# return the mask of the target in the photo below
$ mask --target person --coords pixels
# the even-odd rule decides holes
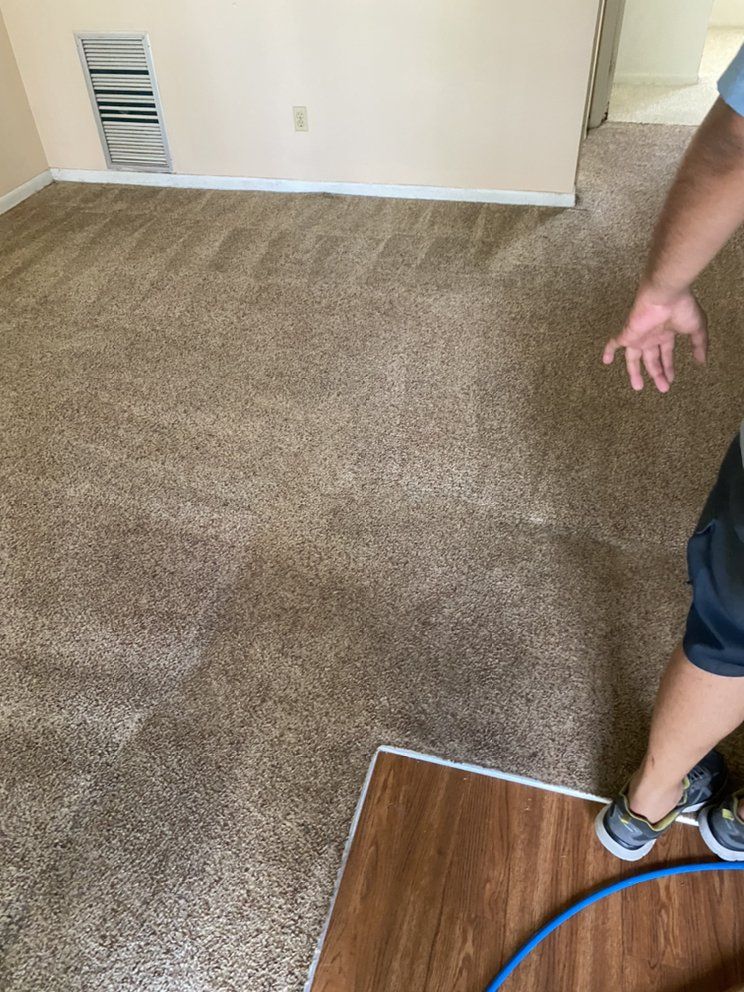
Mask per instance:
[[[631,862],[644,857],[680,814],[699,810],[698,824],[705,843],[720,859],[744,861],[744,790],[731,791],[725,761],[714,746],[744,721],[744,423],[726,455],[687,550],[692,601],[683,640],[671,656],[658,690],[645,757],[625,788],[596,818],[596,833],[604,846],[620,858]],[[676,338],[688,338],[696,361],[705,363],[708,344],[707,319],[692,290],[692,284],[744,221],[744,45],[718,83],[719,97],[692,139],[660,214],[642,281],[622,332],[607,342],[602,361],[611,365],[617,352],[623,352],[631,388],[639,391],[644,385],[644,371],[662,394],[670,390],[675,378],[674,353]]]

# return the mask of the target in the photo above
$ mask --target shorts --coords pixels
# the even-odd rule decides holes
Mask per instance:
[[[698,667],[715,675],[744,677],[744,470],[740,437],[738,433],[724,459],[715,485],[709,496],[695,532],[688,542],[687,555],[689,578],[693,595],[683,642],[685,652],[690,661]]]

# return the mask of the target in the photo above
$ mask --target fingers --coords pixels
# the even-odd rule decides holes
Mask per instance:
[[[668,392],[670,387],[665,374],[662,364],[662,360],[659,346],[648,349],[644,349],[642,353],[643,358],[643,362],[649,375],[660,392],[664,393]]]
[[[637,348],[626,347],[625,352],[626,366],[629,379],[632,388],[637,391],[642,391],[644,384],[641,368],[641,363],[642,351]]]
[[[672,339],[661,343],[660,348],[661,360],[665,376],[669,385],[673,383],[675,378],[674,361],[674,339]]]
[[[643,350],[636,348],[626,347],[625,352],[627,372],[632,388],[637,391],[642,390],[644,385],[642,366],[644,366],[659,392],[664,393],[669,391],[670,383],[667,377],[663,363],[659,346]]]
[[[605,346],[602,357],[602,360],[605,365],[609,365],[613,362],[615,354],[619,346],[617,339],[611,338]]]
[[[695,360],[700,364],[704,364],[707,358],[708,344],[708,324],[706,314],[694,298],[691,301],[692,307],[691,312],[685,314],[683,319],[679,324],[679,331],[689,336]]]
[[[674,337],[670,336],[659,344],[655,344],[645,348],[624,345],[621,336],[608,340],[603,352],[603,362],[607,365],[611,364],[618,349],[624,348],[627,373],[632,388],[636,391],[641,391],[644,386],[643,369],[644,367],[660,393],[668,393],[675,376],[673,356],[674,348]]]
[[[644,367],[660,393],[667,393],[676,377],[674,365],[674,346],[676,335],[689,336],[695,360],[701,364],[706,362],[708,347],[707,319],[693,295],[689,291],[663,305],[653,300],[642,301],[639,296],[621,332],[606,343],[603,353],[603,362],[607,365],[612,364],[617,350],[624,350],[627,372],[632,388],[638,392],[644,387],[643,371]]]
[[[702,324],[690,334],[690,339],[695,360],[700,364],[705,364],[707,358],[708,344],[708,337],[706,325]]]

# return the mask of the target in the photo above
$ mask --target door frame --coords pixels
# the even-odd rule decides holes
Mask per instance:
[[[602,9],[600,13],[591,89],[586,122],[586,130],[594,129],[603,123],[607,118],[621,32],[626,0],[603,0]]]

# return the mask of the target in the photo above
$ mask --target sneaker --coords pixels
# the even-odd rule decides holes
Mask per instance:
[[[608,851],[625,861],[638,861],[649,853],[660,836],[667,831],[681,814],[695,812],[725,794],[728,777],[725,762],[721,754],[713,749],[690,772],[684,781],[682,798],[670,813],[657,823],[653,823],[631,811],[628,803],[627,786],[614,801],[600,811],[595,822],[595,829],[598,839]],[[742,853],[744,856],[744,823],[742,823]]]
[[[744,822],[738,811],[739,802],[744,796],[744,788],[726,797],[721,803],[704,808],[698,818],[700,832],[708,848],[720,858],[726,861],[744,861]]]

